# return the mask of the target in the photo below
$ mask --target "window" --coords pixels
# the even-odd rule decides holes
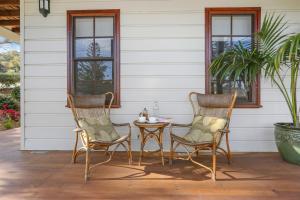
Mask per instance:
[[[67,11],[68,19],[68,83],[68,93],[80,96],[102,94],[108,92],[113,92],[115,97],[113,104],[113,107],[120,107],[120,75],[119,71],[120,65],[119,53],[120,33],[120,10],[85,10],[83,11]]]
[[[223,52],[229,49],[234,45],[240,42],[250,49],[254,39],[253,33],[259,31],[260,21],[260,8],[254,7],[255,8],[206,8],[205,13],[205,23],[206,55],[205,59],[206,69],[206,93],[217,94],[224,94],[232,92],[234,90],[238,90],[237,107],[260,107],[260,86],[259,75],[256,82],[249,88],[245,87],[242,79],[235,82],[229,78],[222,81],[216,77],[217,78],[212,78],[209,72],[209,66],[212,60]]]

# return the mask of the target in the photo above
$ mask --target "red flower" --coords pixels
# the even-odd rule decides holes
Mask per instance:
[[[3,105],[4,109],[2,110],[0,110],[0,118],[8,118],[8,117],[15,121],[19,121],[20,117],[20,112],[17,111],[13,109],[7,109],[6,105]]]
[[[7,104],[3,104],[2,106],[4,110],[7,110],[9,105]]]

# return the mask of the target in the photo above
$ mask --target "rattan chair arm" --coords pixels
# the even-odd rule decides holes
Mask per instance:
[[[81,132],[85,130],[81,128],[76,127],[78,128],[73,129],[73,132]]]
[[[115,126],[118,127],[127,126],[129,130],[128,134],[130,139],[131,137],[131,127],[130,123],[119,123],[121,124],[117,123],[112,123],[114,127]]]
[[[192,123],[186,124],[170,123],[172,124],[169,126],[174,127],[191,127],[192,125]]]
[[[215,142],[217,142],[217,138],[219,138],[216,136],[221,135],[218,137],[222,138],[224,134],[229,133],[229,130],[225,128],[226,129],[218,129],[217,131],[213,136],[214,143]]]
[[[227,129],[220,129],[216,132],[222,133],[223,134],[229,132],[227,133],[231,132]]]
[[[117,123],[112,123],[114,127],[115,125],[117,127],[126,126],[131,127],[130,123],[119,123],[121,124]]]
[[[171,123],[170,128],[169,127],[170,134],[173,134],[173,128],[179,127],[182,128],[187,128],[192,126],[192,123],[186,124]]]

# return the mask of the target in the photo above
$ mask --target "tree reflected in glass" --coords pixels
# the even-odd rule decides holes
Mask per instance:
[[[109,66],[107,66],[107,62],[101,62],[103,61],[98,62],[92,61],[80,61],[82,62],[78,62],[77,71],[78,79],[81,80],[107,80],[105,71],[106,72]],[[87,57],[93,57],[94,53],[94,45],[92,44],[90,44],[87,50]],[[101,55],[101,51],[100,47],[98,43],[95,43],[95,52],[97,55]]]

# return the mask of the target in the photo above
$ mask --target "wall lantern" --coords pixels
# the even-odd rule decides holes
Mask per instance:
[[[50,12],[50,0],[39,0],[39,10],[41,14],[45,17],[47,17],[47,16]]]

